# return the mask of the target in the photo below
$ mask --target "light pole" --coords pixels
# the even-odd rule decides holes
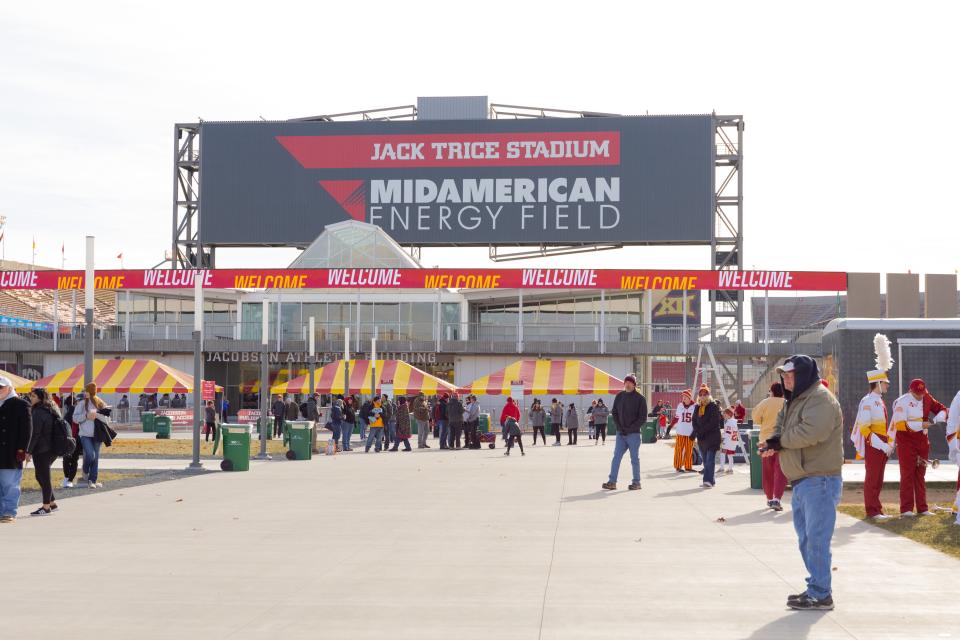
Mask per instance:
[[[194,373],[193,390],[194,410],[193,433],[193,459],[189,466],[189,470],[199,470],[203,468],[200,458],[200,435],[204,412],[202,394],[203,369],[202,350],[203,312],[204,307],[203,296],[203,276],[204,272],[198,269],[194,273],[195,280],[194,285],[194,330],[192,335],[194,344]]]
[[[5,226],[8,218],[4,215],[0,215],[0,245],[2,245],[2,254],[0,254],[0,260],[5,261]]]
[[[350,328],[345,326],[343,359],[344,363],[344,378],[343,393],[345,402],[350,393],[350,350],[349,346],[350,342]],[[349,430],[345,439],[344,448],[347,449],[350,447],[350,442],[353,431],[354,425],[350,424],[343,427]],[[354,407],[355,412],[358,408]]]
[[[94,261],[94,236],[86,236],[86,252],[85,275],[85,320],[84,363],[84,386],[94,381],[94,304],[95,300],[94,295],[95,278]]]
[[[315,319],[312,315],[309,319],[309,336],[308,340],[309,350],[309,394],[312,399],[315,392],[316,349],[315,340]]]
[[[270,403],[271,393],[269,387],[268,351],[269,329],[269,302],[265,299],[262,303],[261,365],[260,394],[261,413],[260,428],[260,451],[256,457],[258,459],[271,459],[267,452],[267,429],[272,428],[269,424]]]

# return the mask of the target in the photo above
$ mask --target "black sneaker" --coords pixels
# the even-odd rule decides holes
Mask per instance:
[[[806,596],[806,592],[801,592],[803,593],[789,595],[787,599],[787,603],[798,600],[801,598]]]
[[[812,598],[807,594],[803,594],[799,599],[788,601],[787,606],[792,609],[799,610],[829,611],[834,609],[834,603],[831,595],[821,599]]]
[[[784,509],[782,505],[780,500],[772,500],[771,503],[770,508],[776,512],[782,512]]]
[[[773,500],[767,500],[766,504],[768,508],[772,508],[773,504]],[[795,598],[795,596],[791,596],[791,598]]]

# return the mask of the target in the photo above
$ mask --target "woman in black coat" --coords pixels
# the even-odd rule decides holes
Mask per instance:
[[[57,426],[61,416],[58,408],[44,389],[33,389],[28,396],[31,407],[33,429],[27,451],[30,455],[34,464],[35,477],[41,488],[43,505],[29,515],[34,516],[48,515],[58,508],[53,491],[51,476],[51,466],[58,456],[55,450],[53,439],[54,430]]]
[[[711,397],[709,388],[703,385],[698,392],[698,406],[694,412],[692,424],[694,433],[703,461],[703,478],[702,487],[711,489],[715,484],[715,464],[716,454],[720,448],[722,440],[722,416],[719,406]]]

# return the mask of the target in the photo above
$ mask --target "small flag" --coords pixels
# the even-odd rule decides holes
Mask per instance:
[[[118,253],[117,259],[122,260],[123,256],[122,251],[119,255]]]
[[[0,231],[0,242],[2,242],[4,238],[5,234],[5,231]]]
[[[65,241],[62,245],[61,250],[62,255],[65,255]]]
[[[35,236],[32,240],[32,249],[36,250],[36,245]]]

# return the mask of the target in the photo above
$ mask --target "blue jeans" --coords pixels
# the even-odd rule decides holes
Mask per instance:
[[[346,450],[350,449],[350,441],[354,427],[346,421],[342,421],[340,424],[340,428],[342,440],[343,449]]]
[[[836,509],[840,501],[842,490],[842,479],[840,475],[833,476],[812,476],[793,483],[791,502],[794,526],[798,537],[799,549],[809,576],[806,580],[808,595],[814,598],[821,599],[831,595],[832,580],[831,565],[832,560],[831,541],[834,532],[836,517]]]
[[[386,432],[386,436],[385,445],[390,445],[396,441],[396,426],[397,424],[395,420],[391,420],[387,422]]]
[[[87,478],[89,482],[96,482],[98,477],[98,469],[99,455],[101,443],[90,437],[80,437],[83,453],[83,473]]]
[[[641,443],[641,434],[635,433],[625,435],[618,432],[616,439],[609,479],[611,483],[617,482],[621,460],[624,454],[629,450],[633,474],[633,483],[640,483],[640,467],[638,451]]]
[[[360,420],[360,433],[359,433],[361,441],[365,441],[367,437],[368,433],[369,425],[367,421],[362,418]]]
[[[331,438],[336,442],[340,441],[341,437],[341,423],[331,421],[330,424]]]
[[[0,516],[5,516],[16,517],[21,493],[22,469],[0,469]]]
[[[712,484],[715,484],[715,466],[717,450],[701,451],[703,462],[703,482]]]
[[[369,434],[366,440],[366,450],[368,451],[375,442],[375,450],[379,452],[382,447],[381,441],[384,429],[383,427],[369,427]]]
[[[439,432],[440,448],[447,448],[448,444],[449,434],[449,426],[446,420],[440,419],[437,422]]]

